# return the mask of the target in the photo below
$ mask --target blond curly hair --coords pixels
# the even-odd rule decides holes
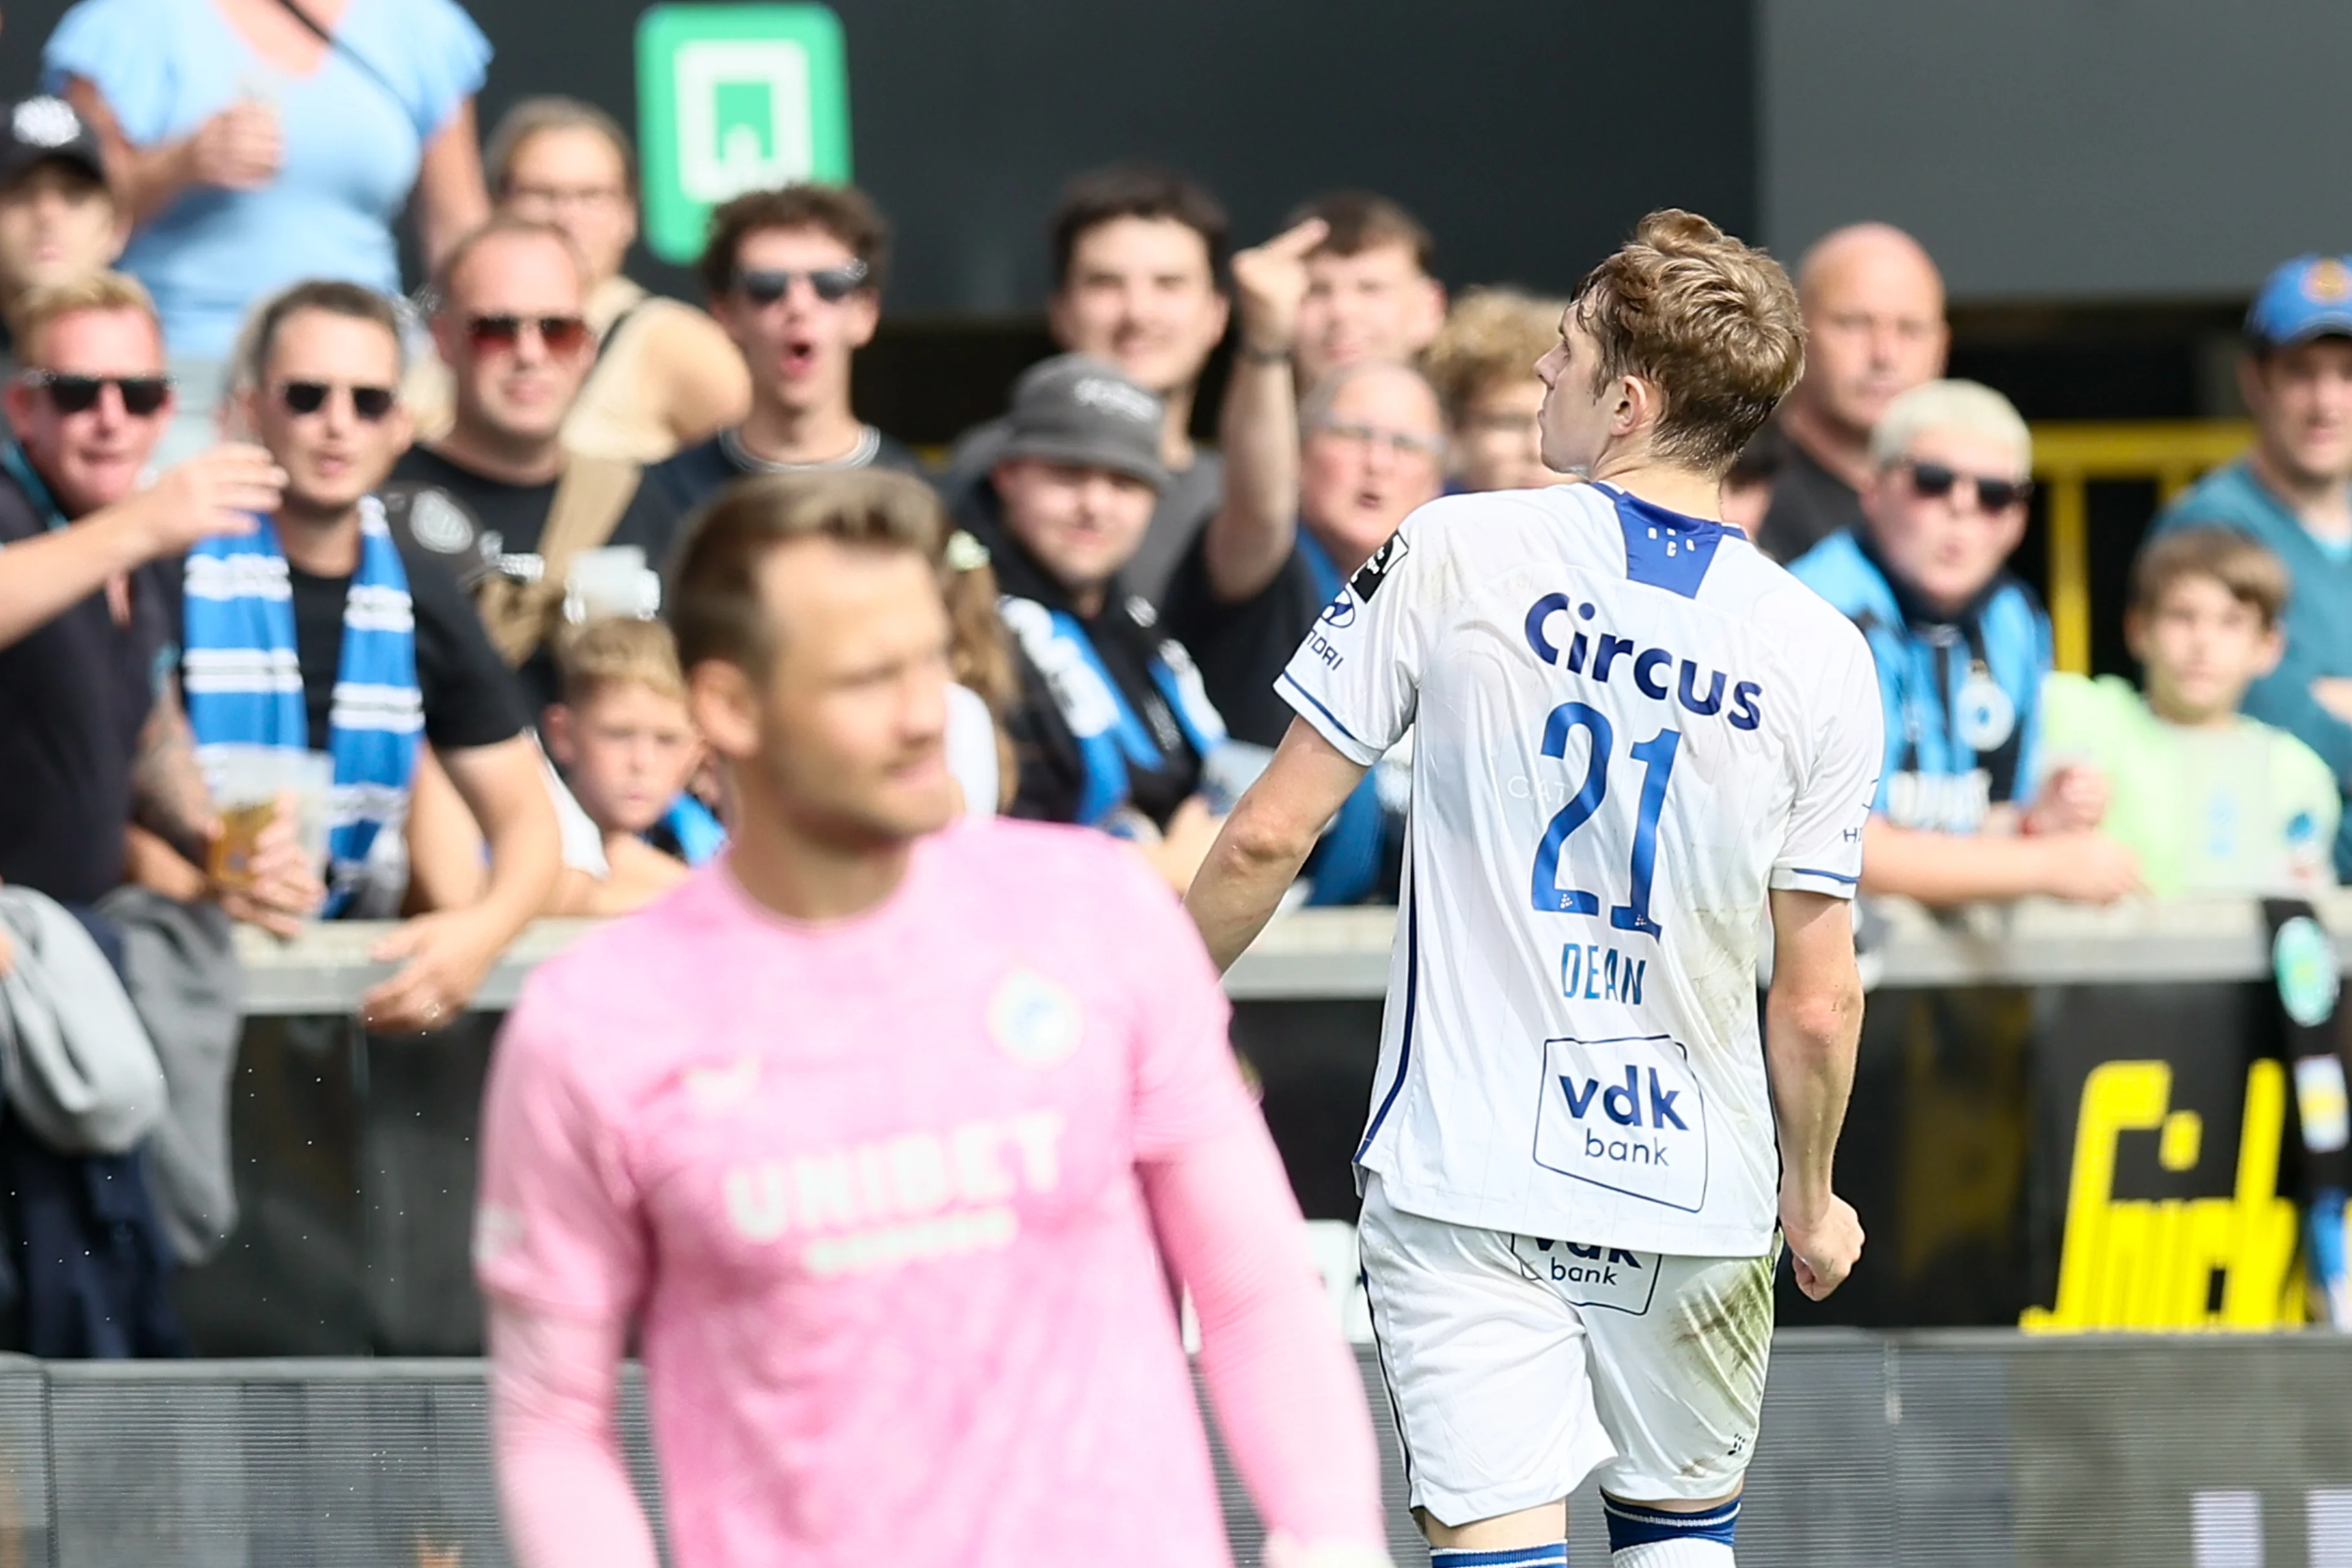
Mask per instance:
[[[1538,298],[1511,288],[1472,288],[1455,300],[1423,359],[1425,372],[1439,397],[1449,425],[1458,429],[1477,402],[1500,384],[1535,381],[1534,363],[1556,342],[1566,300]]]

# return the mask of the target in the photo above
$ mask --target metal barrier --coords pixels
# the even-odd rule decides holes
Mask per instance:
[[[2335,1339],[2047,1342],[2008,1333],[1784,1331],[1776,1339],[1762,1431],[1738,1529],[1744,1568],[2197,1568],[2221,1563],[2333,1568],[2352,1552],[2352,1355]],[[139,1568],[163,1563],[262,1568],[492,1568],[508,1561],[498,1526],[481,1364],[472,1360],[73,1364],[0,1358],[0,1564]],[[1363,1352],[1359,1363],[1380,1436],[1388,1533],[1401,1568],[1427,1563],[1405,1510],[1402,1467],[1377,1364]],[[642,1496],[659,1511],[641,1389],[634,1372],[625,1384],[620,1430]],[[1220,1447],[1216,1466],[1237,1561],[1258,1561],[1261,1531]],[[1571,1505],[1571,1562],[1609,1561],[1596,1495],[1589,1483]]]
[[[2230,1326],[2288,1326],[2303,1317],[2271,1284],[2285,1268],[2276,1215],[2301,1189],[2275,1056],[2279,1009],[2263,915],[2253,902],[2221,899],[2088,909],[2040,902],[1937,917],[1916,906],[1881,901],[1865,966],[1875,981],[1840,1163],[1841,1184],[1867,1217],[1873,1246],[1855,1279],[1823,1308],[1783,1292],[1782,1321],[1888,1329],[2033,1324],[2073,1332],[2123,1326],[2211,1326],[2200,1268],[2225,1268]],[[289,945],[247,935],[252,1006],[231,1104],[242,1223],[219,1258],[181,1276],[176,1296],[198,1349],[214,1355],[476,1354],[481,1328],[465,1247],[472,1205],[477,1110],[496,1024],[530,969],[580,933],[577,922],[535,926],[491,974],[472,1015],[436,1037],[375,1037],[350,1020],[355,999],[383,971],[364,958],[380,928],[326,926]],[[1349,1166],[1374,1079],[1394,912],[1363,909],[1303,913],[1277,921],[1231,974],[1235,1042],[1259,1073],[1265,1115],[1306,1215],[1346,1230],[1357,1213]],[[2175,1217],[2226,1214],[2232,1244],[2207,1258]],[[2116,1299],[2134,1302],[2161,1281],[2165,1313],[2113,1310],[2108,1279],[2141,1280]],[[2352,892],[2322,900],[2330,928],[2352,932]],[[2203,1134],[2160,1146],[2147,1116]]]
[[[2087,483],[2094,480],[2155,480],[2161,503],[2170,500],[2202,473],[2241,456],[2252,440],[2252,426],[2244,421],[2157,421],[2127,423],[2046,423],[2032,426],[2034,476],[2048,490],[2048,583],[2056,667],[2061,670],[2088,674],[2091,667],[2090,552]]]
[[[1875,900],[1872,907],[1886,918],[1886,936],[1867,958],[1874,983],[1890,987],[2053,984],[2121,981],[2242,981],[2268,973],[2268,940],[2258,904],[2242,899],[2192,899],[2094,909],[2038,900],[1938,915],[1905,900]],[[1380,999],[1386,994],[1396,911],[1391,908],[1305,910],[1276,921],[1225,977],[1228,994],[1237,1002]],[[314,924],[293,942],[281,942],[248,927],[238,933],[247,976],[247,1014],[260,1016],[347,1014],[363,992],[393,971],[365,955],[393,927],[355,921]],[[545,920],[533,925],[498,963],[474,1002],[476,1011],[497,1012],[510,1006],[530,970],[577,939],[592,922]],[[2352,968],[2352,889],[2317,900],[2346,965]]]

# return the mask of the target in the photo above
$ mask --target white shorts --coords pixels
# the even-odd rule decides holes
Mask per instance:
[[[1772,1324],[1773,1256],[1737,1258],[1701,1258],[1604,1248],[1455,1226],[1391,1209],[1377,1176],[1368,1173],[1359,1236],[1372,1325],[1405,1453],[1412,1504],[1448,1526],[1488,1519],[1565,1499],[1594,1471],[1607,1494],[1634,1502],[1716,1500],[1737,1491],[1756,1444]]]

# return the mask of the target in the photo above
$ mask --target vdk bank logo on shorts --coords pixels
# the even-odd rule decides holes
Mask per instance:
[[[1664,1035],[1595,1041],[1558,1038],[1546,1041],[1544,1071],[1533,1158],[1546,1168],[1631,1196],[1694,1214],[1703,1206],[1708,1177],[1704,1097],[1682,1046]]]

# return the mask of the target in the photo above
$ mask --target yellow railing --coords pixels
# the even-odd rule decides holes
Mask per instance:
[[[2087,483],[2102,479],[2155,480],[2162,505],[2205,472],[2241,455],[2252,440],[2252,426],[2242,421],[2155,421],[2134,423],[2048,423],[2033,426],[2034,475],[2048,495],[2048,583],[2056,668],[2088,674],[2091,665],[2092,607],[2090,601]]]

